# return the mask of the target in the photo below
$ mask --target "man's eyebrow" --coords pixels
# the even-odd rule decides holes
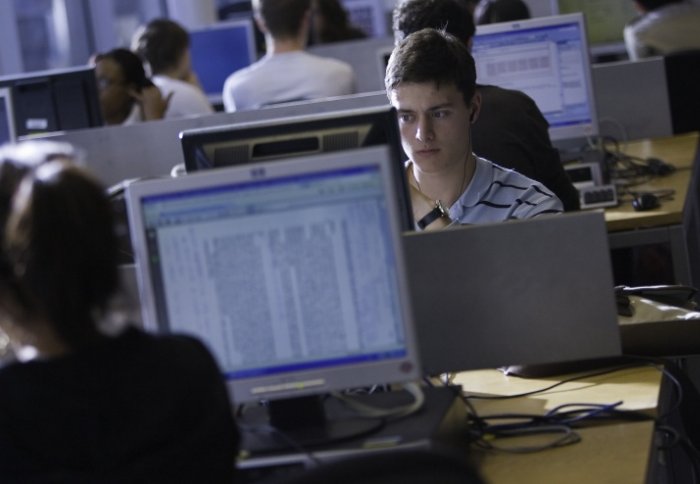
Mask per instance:
[[[443,103],[432,106],[427,109],[429,111],[433,111],[445,108],[453,107],[454,103],[448,101]]]
[[[450,102],[444,102],[446,103],[441,103],[427,108],[426,111],[434,111],[442,109],[447,108],[453,107],[454,103]],[[413,112],[417,111],[416,109],[408,108],[399,108],[401,107],[397,108],[397,112]]]

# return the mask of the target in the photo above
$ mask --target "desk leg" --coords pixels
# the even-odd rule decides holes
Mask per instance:
[[[678,441],[679,438],[691,438],[697,443],[700,439],[700,416],[698,412],[700,396],[697,389],[700,378],[700,356],[682,359],[670,360],[668,367],[683,385],[683,399],[682,406],[678,409],[678,392],[676,386],[668,377],[664,376],[659,398],[658,415],[665,415],[671,411],[667,418],[657,425],[657,431],[654,440],[655,446],[652,450],[647,477],[647,484],[671,484],[697,482],[696,473],[700,464],[697,460],[697,456],[693,457],[693,452]],[[671,428],[673,432],[662,430],[663,426]]]

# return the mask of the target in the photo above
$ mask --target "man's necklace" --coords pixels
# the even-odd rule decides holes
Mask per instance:
[[[449,221],[450,219],[448,209],[446,209],[439,198],[434,201],[434,208],[419,220],[415,223],[420,230],[425,230],[431,223],[440,218],[445,218]],[[466,185],[467,171],[467,167],[468,157],[463,166],[464,171],[458,194],[459,199]],[[416,176],[412,165],[411,169],[411,173],[419,192],[428,199],[432,199],[424,193]]]
[[[457,195],[458,199],[462,194],[466,186],[467,171],[467,167],[468,157],[463,166],[463,175]],[[420,183],[416,177],[414,168],[415,166],[415,161],[412,166],[411,173],[415,182],[416,186],[421,194],[427,198],[432,199],[432,197],[429,197],[422,189]],[[434,199],[435,205],[440,204],[442,205],[442,201],[439,199]]]

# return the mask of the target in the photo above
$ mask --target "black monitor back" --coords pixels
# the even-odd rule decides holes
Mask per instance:
[[[395,110],[389,106],[382,106],[260,121],[184,131],[180,134],[187,173],[205,169],[210,169],[322,153],[349,150],[373,146],[386,145],[390,148],[401,185],[398,190],[400,198],[399,202],[403,212],[402,229],[412,231],[414,227],[403,163],[404,158]]]
[[[13,107],[17,137],[57,131],[65,131],[99,126],[103,124],[99,102],[99,96],[93,67],[81,67],[70,69],[38,72],[0,78],[0,87],[7,86],[12,90]]]
[[[700,50],[689,50],[667,55],[664,58],[667,85],[672,122],[673,134],[679,134],[700,130],[700,90],[698,86],[700,82]]]

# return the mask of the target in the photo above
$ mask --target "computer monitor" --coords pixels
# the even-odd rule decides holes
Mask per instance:
[[[245,164],[329,152],[343,151],[378,145],[388,146],[394,160],[391,166],[396,172],[395,180],[398,184],[396,193],[399,206],[402,212],[402,230],[414,230],[414,224],[403,162],[406,158],[403,153],[395,109],[388,105],[281,118],[184,131],[180,135],[187,172]]]
[[[49,132],[73,130],[99,126],[103,124],[94,67],[79,67],[68,69],[34,72],[14,76],[0,77],[0,87],[6,87],[11,91],[16,133],[17,137],[36,135]]]
[[[639,15],[632,0],[551,0],[553,14],[566,14],[582,12],[586,20],[587,34],[591,54],[596,57],[613,56],[623,56],[626,52],[623,33],[625,25]]]
[[[522,91],[533,98],[549,123],[549,133],[552,141],[584,139],[598,134],[598,123],[592,82],[590,62],[583,15],[581,13],[478,26],[473,42],[472,52],[476,62],[477,79],[480,84],[490,84]]]
[[[227,77],[234,72],[248,66],[256,60],[256,50],[253,24],[252,19],[246,18],[219,23],[200,29],[190,30],[190,47],[193,70],[196,72],[203,89],[212,103],[216,104],[221,102],[224,83]]]
[[[15,131],[12,101],[11,90],[5,87],[6,88],[0,88],[0,144],[2,144],[15,141],[16,137]]]
[[[236,403],[268,400],[271,413],[306,398],[304,402],[319,401],[319,396],[335,390],[409,381],[421,377],[415,345],[401,241],[393,155],[385,146],[366,149],[214,170],[180,177],[138,182],[127,187],[129,217],[139,276],[144,326],[154,331],[191,333],[205,342],[216,357]],[[311,405],[302,407],[292,419],[303,423]],[[275,422],[279,425],[293,427],[293,422]]]
[[[384,0],[342,0],[342,3],[348,14],[349,19],[352,24],[363,30],[368,37],[377,37],[375,38],[385,37],[391,33],[388,30],[388,11]]]

